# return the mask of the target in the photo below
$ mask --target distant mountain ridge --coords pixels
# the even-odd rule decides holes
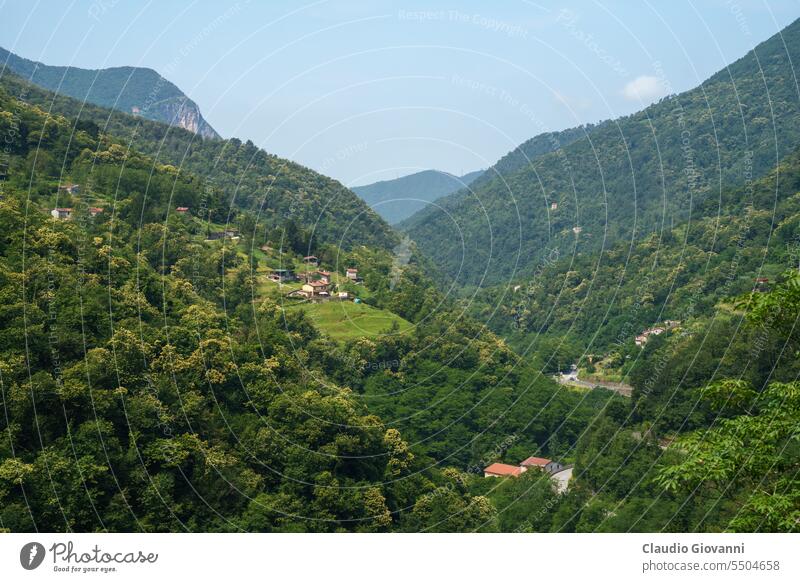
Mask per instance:
[[[459,177],[439,170],[426,170],[398,178],[350,188],[380,215],[391,224],[395,224],[409,217],[437,199],[468,186],[485,172],[481,170],[474,171]]]
[[[636,241],[670,226],[718,213],[719,192],[766,174],[795,147],[800,139],[800,91],[793,63],[800,61],[800,19],[689,91],[665,98],[636,113],[571,134],[572,142],[541,151],[528,162],[514,151],[504,161],[511,171],[490,169],[468,190],[459,191],[420,211],[401,225],[445,276],[457,277],[459,285],[491,285],[514,279],[530,277],[553,252],[567,257],[576,252],[595,252],[619,241]]]
[[[0,77],[0,97],[5,93],[11,96],[24,95],[25,102],[54,115],[61,115],[74,121],[76,127],[124,141],[131,148],[147,156],[155,163],[172,166],[175,171],[194,174],[216,185],[213,193],[205,197],[202,211],[199,200],[195,200],[191,212],[201,212],[204,217],[224,223],[234,207],[257,212],[260,226],[269,230],[286,229],[297,240],[305,237],[315,245],[332,243],[344,249],[362,245],[391,249],[400,241],[387,223],[355,194],[336,181],[298,164],[265,152],[250,141],[243,142],[238,139],[198,139],[187,130],[91,104],[86,104],[74,98],[55,94],[7,70]]]
[[[182,92],[179,88],[152,69],[127,66],[95,70],[61,66],[53,66],[23,58],[0,47],[0,70],[4,68],[45,89],[83,101],[186,129],[204,138],[219,139],[219,135],[203,117],[197,104]]]

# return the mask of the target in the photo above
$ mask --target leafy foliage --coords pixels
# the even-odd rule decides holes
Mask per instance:
[[[638,113],[587,129],[585,136],[536,157],[509,175],[501,175],[439,201],[443,210],[428,208],[403,224],[410,235],[447,276],[461,284],[480,286],[531,276],[555,249],[561,257],[604,249],[622,240],[634,244],[676,224],[716,216],[715,203],[725,188],[741,185],[765,173],[797,146],[800,123],[800,100],[792,66],[800,54],[800,20],[796,22],[693,90],[666,98]]]

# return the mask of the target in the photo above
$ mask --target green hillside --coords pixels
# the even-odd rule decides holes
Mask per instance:
[[[306,307],[284,308],[285,302],[257,293],[263,263],[287,256],[295,264],[303,248],[271,247],[280,257],[264,255],[244,225],[258,223],[256,211],[240,209],[236,218],[242,237],[209,241],[226,223],[174,212],[177,205],[218,207],[227,199],[226,184],[157,161],[87,121],[53,115],[8,93],[19,84],[0,87],[0,132],[6,136],[7,165],[0,179],[0,386],[2,393],[0,460],[0,531],[417,531],[435,527],[452,531],[497,530],[492,502],[450,483],[491,455],[497,442],[515,433],[515,453],[567,454],[585,426],[613,396],[597,392],[587,399],[560,389],[518,358],[496,337],[455,310],[423,275],[417,255],[398,272],[388,251],[378,246],[338,247],[322,244],[322,263],[358,266],[367,305],[348,304],[349,313],[372,332],[388,323],[388,333],[355,334],[330,315]],[[69,217],[51,217],[53,208],[70,208]],[[287,223],[277,240],[293,239]]]
[[[491,240],[468,230],[467,283],[454,298],[430,279],[440,265],[452,276],[453,245],[425,211],[407,222],[431,256],[398,235],[356,195],[336,181],[238,140],[201,140],[189,131],[59,96],[5,72],[0,84],[0,380],[0,532],[631,532],[794,532],[800,522],[798,422],[800,415],[800,148],[793,142],[800,127],[788,60],[800,45],[798,23],[756,49],[763,79],[750,55],[702,86],[625,119],[534,138],[474,182],[497,222]],[[567,490],[536,469],[508,478],[484,478],[484,468],[497,461],[517,465],[533,454],[572,466]],[[296,296],[300,281],[279,279],[286,268],[311,277],[317,268],[360,302]],[[551,377],[572,362],[585,374],[629,382],[630,398],[602,388],[571,389]],[[460,191],[445,199],[468,228],[475,222],[470,194]],[[500,196],[497,174],[525,194],[516,205]],[[531,243],[519,274],[512,250],[515,235]],[[657,324],[662,330],[636,345],[636,335]],[[583,230],[576,234],[562,211],[576,215]],[[490,257],[487,286],[477,261]],[[524,229],[513,226],[517,208],[524,212]],[[733,78],[743,107],[730,100]],[[542,222],[539,206],[553,218]]]
[[[318,329],[336,340],[350,340],[363,337],[377,337],[385,334],[402,333],[409,330],[411,326],[407,321],[389,311],[376,308],[363,303],[354,303],[350,301],[337,302],[332,301],[325,303],[300,304],[287,306],[289,310],[297,309],[302,310]]]
[[[254,219],[242,225],[242,231],[254,239],[262,240],[276,230],[287,231],[287,238],[282,244],[305,248],[307,254],[318,251],[317,246],[329,243],[348,248],[362,243],[391,249],[399,240],[386,223],[354,194],[336,181],[295,163],[267,153],[248,141],[244,143],[235,138],[228,140],[199,140],[189,131],[102,108],[83,104],[74,99],[57,95],[39,88],[14,75],[6,73],[0,79],[0,86],[11,96],[23,96],[26,102],[56,114],[61,114],[76,122],[76,127],[88,127],[93,133],[106,132],[115,136],[124,144],[148,155],[154,162],[173,166],[181,170],[206,179],[213,191],[223,194],[211,196],[197,189],[190,213],[203,219],[221,223],[234,221],[237,209],[252,210]]]
[[[551,153],[545,153],[509,175],[475,185],[471,192],[460,192],[438,201],[445,210],[427,209],[405,222],[404,227],[425,253],[451,278],[457,276],[461,285],[491,284],[531,275],[555,248],[562,256],[610,247],[617,241],[641,240],[651,234],[687,221],[714,214],[714,203],[722,190],[766,173],[794,148],[800,139],[800,100],[793,65],[800,57],[800,20],[796,22],[696,88],[664,99],[640,112],[590,129],[585,135]]]
[[[129,113],[134,113],[148,119],[185,128],[205,138],[219,138],[218,134],[203,118],[197,105],[172,83],[151,69],[138,67],[118,67],[96,70],[91,70],[74,67],[52,66],[23,58],[0,47],[0,60],[3,64],[3,72],[10,71],[38,86],[81,101]]]

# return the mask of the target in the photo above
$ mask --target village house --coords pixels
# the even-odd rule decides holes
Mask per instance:
[[[206,240],[239,239],[239,234],[238,230],[232,229],[224,229],[226,230],[215,232],[210,232]]]
[[[318,270],[309,272],[303,275],[303,279],[308,283],[315,281],[321,281],[330,285],[331,281],[331,273],[327,271],[322,270]]]
[[[99,214],[104,212],[104,209],[99,207],[90,207],[89,206],[88,211],[91,217],[95,217]]]
[[[184,206],[180,206],[176,208],[176,213],[181,214],[186,214],[189,210],[189,208]]]
[[[349,300],[350,296],[351,295],[347,292],[345,291],[341,291],[339,292],[338,293],[338,298],[341,300]]]
[[[358,275],[358,269],[354,268],[347,268],[346,271],[346,277],[351,280],[355,281],[359,281],[360,279]]]
[[[572,228],[573,233],[576,234],[580,234],[582,231],[582,227],[578,226],[576,226]]]
[[[537,468],[549,474],[555,473],[559,471],[563,468],[562,464],[549,459],[530,456],[519,464],[523,472],[532,468]]]
[[[518,476],[530,469],[538,469],[551,475],[565,469],[564,465],[550,459],[531,456],[520,462],[518,466],[499,463],[493,463],[484,469],[484,477],[511,476]]]
[[[484,469],[484,477],[504,477],[509,476],[518,477],[523,471],[520,467],[501,463],[493,463]]]
[[[54,208],[50,213],[52,217],[61,220],[67,220],[71,218],[73,210],[72,208]]]
[[[302,291],[306,293],[309,298],[314,296],[321,295],[325,296],[329,295],[329,284],[325,282],[321,281],[312,281],[302,285]]]
[[[558,209],[558,203],[556,202],[552,202],[549,209],[553,211]]]
[[[654,327],[645,330],[640,334],[635,337],[635,344],[639,347],[644,346],[647,342],[650,336],[656,336],[661,334],[666,331],[664,327]]]
[[[80,185],[76,184],[65,184],[58,187],[59,191],[64,191],[70,194],[75,194],[80,192]]]
[[[305,263],[313,266],[317,266],[319,263],[318,257],[311,255],[303,257],[303,262]]]
[[[275,282],[282,282],[291,281],[295,280],[294,272],[290,269],[273,269],[268,277],[271,280]]]

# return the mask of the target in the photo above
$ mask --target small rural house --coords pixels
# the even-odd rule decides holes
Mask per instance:
[[[176,213],[181,214],[186,214],[189,210],[189,208],[184,206],[180,206],[176,208]]]
[[[303,257],[303,262],[305,263],[313,266],[317,266],[319,263],[318,257],[311,255]]]
[[[94,217],[104,212],[104,209],[100,207],[90,207],[89,206],[88,211],[91,217]]]
[[[520,467],[523,471],[534,468],[542,470],[549,474],[555,473],[559,471],[563,468],[563,464],[548,459],[531,456],[520,463]]]
[[[308,283],[315,281],[321,281],[327,284],[331,284],[331,273],[327,271],[312,271],[303,275],[303,279]]]
[[[582,227],[578,226],[576,226],[572,228],[573,233],[576,234],[580,234],[582,231]]]
[[[358,273],[358,269],[354,268],[347,268],[346,271],[346,277],[351,280],[356,281],[360,280],[359,279]]]
[[[302,289],[309,297],[317,295],[328,294],[329,290],[329,284],[325,282],[321,281],[313,281],[303,284]]]
[[[238,230],[232,229],[224,229],[226,230],[215,232],[209,232],[207,240],[237,239],[239,238],[239,234]]]
[[[350,296],[348,292],[344,291],[340,291],[339,293],[338,291],[338,298],[341,300],[349,300]]]
[[[549,209],[553,211],[558,209],[558,203],[556,202],[552,202]]]
[[[523,471],[520,467],[501,463],[493,463],[484,469],[484,477],[504,477],[509,476],[518,477]]]
[[[635,344],[640,347],[647,343],[650,336],[656,336],[661,334],[665,331],[665,327],[654,327],[645,330],[639,335],[635,336]]]
[[[269,277],[270,280],[277,282],[293,281],[295,278],[294,272],[290,269],[273,269]]]
[[[67,220],[71,218],[73,210],[72,208],[54,208],[50,213],[52,217],[61,220]]]
[[[511,465],[500,463],[493,463],[484,469],[484,477],[489,477],[512,476],[517,477],[529,469],[538,469],[552,475],[564,469],[564,465],[546,458],[531,456],[520,462],[518,466]]]
[[[76,184],[65,184],[59,186],[58,189],[62,191],[65,191],[70,194],[80,193],[80,185]]]

